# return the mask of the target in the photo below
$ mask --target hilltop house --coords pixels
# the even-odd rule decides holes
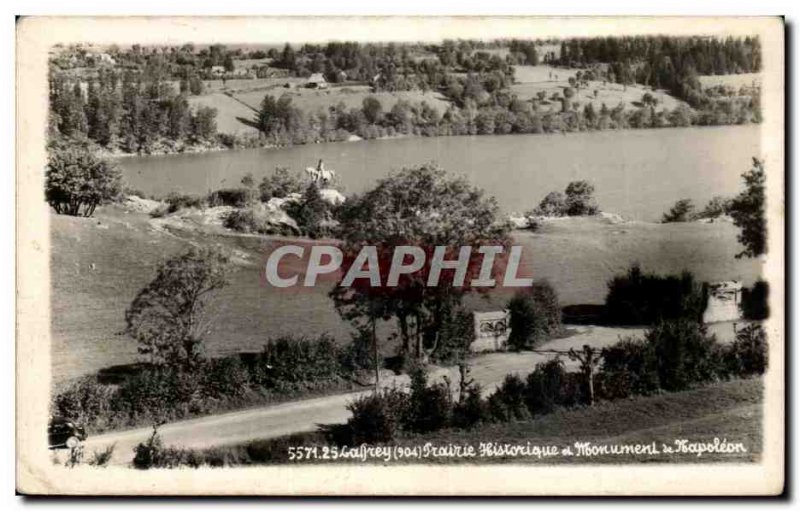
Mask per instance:
[[[327,88],[328,84],[324,77],[321,73],[314,73],[307,79],[306,84],[306,88],[311,88],[322,89]]]

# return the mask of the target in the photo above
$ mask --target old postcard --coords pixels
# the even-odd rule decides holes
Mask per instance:
[[[784,489],[784,26],[781,18],[292,17],[100,18],[21,17],[17,26],[17,488],[29,495],[778,495]]]

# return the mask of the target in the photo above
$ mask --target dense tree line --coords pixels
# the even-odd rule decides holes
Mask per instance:
[[[208,107],[190,108],[186,91],[176,91],[174,87],[157,76],[129,71],[124,73],[100,69],[96,78],[86,83],[70,79],[58,72],[52,73],[50,81],[50,124],[51,136],[57,137],[86,138],[109,150],[120,150],[126,152],[152,152],[161,148],[214,142],[216,138],[216,109]]]
[[[332,42],[325,45],[304,45],[296,50],[288,43],[272,62],[273,66],[286,69],[296,76],[308,76],[313,73],[322,73],[329,82],[336,83],[347,81],[368,82],[377,90],[435,90],[446,86],[449,76],[455,72],[472,72],[481,73],[498,72],[509,78],[513,78],[513,69],[508,59],[483,51],[474,51],[475,45],[464,42],[458,44],[452,41],[446,41],[440,45],[361,44],[352,42]]]
[[[675,96],[686,101],[693,107],[707,107],[710,100],[704,92],[697,78],[698,75],[715,75],[760,72],[762,63],[760,40],[756,37],[732,38],[648,36],[630,37],[603,37],[565,40],[561,42],[560,54],[555,63],[569,67],[590,67],[602,64],[606,66],[606,76],[611,81],[624,84],[639,83],[658,89],[665,89]]]

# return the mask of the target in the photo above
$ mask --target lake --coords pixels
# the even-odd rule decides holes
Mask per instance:
[[[587,179],[595,185],[597,200],[602,210],[617,213],[632,219],[655,221],[679,198],[690,198],[700,207],[714,195],[732,196],[742,188],[741,174],[749,169],[752,157],[760,154],[760,125],[613,131],[566,134],[408,138],[308,145],[277,149],[253,149],[207,153],[120,158],[120,164],[129,185],[148,194],[163,195],[169,192],[204,193],[217,188],[238,186],[243,175],[251,173],[259,180],[281,165],[298,172],[322,159],[328,168],[334,169],[345,192],[360,192],[372,186],[376,180],[399,168],[435,161],[451,172],[463,175],[495,197],[505,212],[521,212],[533,208],[550,191],[563,190],[571,180]]]

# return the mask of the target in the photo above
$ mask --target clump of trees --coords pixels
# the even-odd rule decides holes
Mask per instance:
[[[97,156],[88,146],[82,145],[73,146],[54,144],[48,149],[48,160],[46,170],[45,197],[49,205],[59,214],[89,217],[93,214],[97,206],[118,199],[122,191],[122,180],[121,171],[113,162]]]
[[[452,323],[465,295],[477,291],[468,284],[477,274],[482,257],[477,248],[487,245],[508,246],[509,225],[500,221],[497,203],[463,178],[453,176],[432,163],[404,169],[380,180],[374,188],[347,201],[338,213],[340,236],[347,266],[352,263],[365,245],[377,247],[378,264],[388,268],[397,246],[417,246],[426,253],[425,266],[413,274],[400,276],[397,285],[375,287],[364,279],[357,279],[350,286],[336,286],[330,294],[340,314],[359,328],[374,332],[375,322],[386,320],[396,321],[400,335],[402,356],[423,361],[444,349],[444,326]],[[449,285],[454,276],[452,271],[443,271],[438,288],[426,286],[434,247],[447,247],[448,259],[453,259],[463,246],[473,247],[468,264],[468,271],[462,287]]]
[[[711,199],[701,211],[697,211],[691,199],[686,198],[678,200],[667,213],[662,216],[662,223],[687,222],[707,219],[712,220],[720,217],[729,214],[731,210],[732,200],[717,196]]]
[[[563,193],[555,191],[548,193],[540,203],[537,208],[527,213],[526,216],[561,217],[566,216],[587,216],[599,214],[599,208],[594,197],[595,186],[584,180],[570,182]]]
[[[217,143],[216,109],[209,107],[190,108],[187,91],[177,92],[165,79],[165,71],[155,68],[138,73],[130,71],[122,72],[112,69],[101,69],[96,76],[84,83],[52,70],[50,80],[50,133],[52,137],[64,137],[70,139],[87,139],[106,149],[134,153],[173,152],[186,145]]]

